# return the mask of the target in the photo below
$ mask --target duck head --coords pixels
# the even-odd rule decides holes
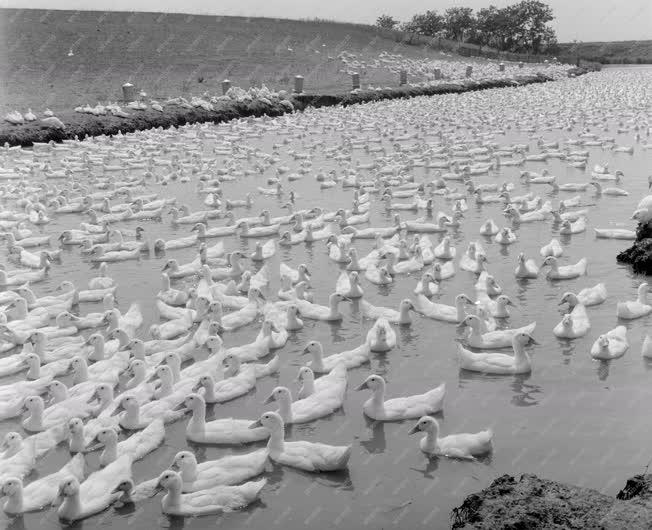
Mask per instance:
[[[422,416],[418,421],[408,432],[409,436],[415,434],[419,432],[425,432],[436,435],[439,430],[439,425],[436,419],[430,416]]]

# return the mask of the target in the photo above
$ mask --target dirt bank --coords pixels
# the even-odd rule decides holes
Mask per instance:
[[[507,475],[498,478],[485,490],[467,497],[462,504],[451,512],[452,529],[515,530],[560,529],[649,530],[652,526],[652,475],[639,475],[628,480],[624,488],[614,497],[602,494],[594,490],[542,479],[534,475],[525,474],[518,478]]]
[[[198,108],[189,109],[177,106],[165,106],[163,113],[152,110],[136,111],[129,110],[130,116],[122,119],[111,115],[101,116],[71,112],[57,116],[67,125],[64,131],[45,127],[38,121],[29,124],[14,126],[7,124],[0,126],[0,145],[20,146],[29,146],[35,143],[77,138],[82,139],[89,136],[110,135],[160,127],[175,127],[187,124],[205,122],[217,123],[239,118],[267,115],[276,116],[292,111],[290,107],[280,102],[265,103],[260,101],[244,104],[233,101],[216,103],[214,112]],[[418,96],[468,92],[487,89],[509,87],[552,81],[549,77],[540,74],[535,76],[521,77],[513,79],[483,80],[441,84],[430,86],[406,86],[390,89],[369,91],[363,90],[341,95],[325,95],[305,94],[290,96],[294,109],[302,110],[308,107],[317,107],[341,105],[345,106],[354,104],[388,99],[409,98]]]
[[[639,223],[636,233],[636,240],[632,246],[617,255],[618,262],[631,264],[634,272],[648,275],[652,275],[652,225]]]

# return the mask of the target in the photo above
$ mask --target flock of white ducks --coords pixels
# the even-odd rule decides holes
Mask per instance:
[[[140,502],[164,491],[160,506],[165,514],[196,516],[245,508],[262,495],[270,462],[310,472],[345,470],[357,448],[335,430],[335,445],[289,437],[285,425],[318,421],[341,409],[352,387],[370,395],[359,410],[345,410],[382,422],[412,420],[404,434],[424,433],[416,448],[428,455],[472,460],[492,452],[492,429],[442,436],[440,422],[432,417],[445,409],[446,381],[415,389],[401,387],[370,371],[370,361],[392,355],[400,348],[397,331],[422,319],[432,331],[457,324],[460,343],[450,345],[462,370],[506,376],[531,372],[536,322],[518,323],[510,311],[515,305],[491,270],[485,247],[502,248],[516,268],[503,268],[502,282],[532,280],[544,274],[553,286],[586,275],[590,262],[573,252],[572,237],[587,230],[589,215],[604,201],[622,201],[626,193],[609,193],[597,183],[610,180],[627,183],[629,177],[589,158],[604,149],[626,156],[637,146],[620,146],[603,132],[606,125],[577,93],[564,112],[542,118],[527,106],[557,101],[576,80],[551,85],[334,109],[318,109],[274,119],[262,118],[113,137],[1,150],[0,227],[5,233],[5,260],[0,271],[0,378],[0,419],[21,425],[3,437],[0,472],[2,507],[9,514],[48,509],[53,503],[61,520],[73,521],[92,516],[115,503]],[[133,475],[132,465],[165,443],[167,424],[184,421],[187,440],[193,444],[256,445],[248,452],[199,463],[192,451],[182,450],[143,481]],[[555,329],[536,329],[572,341],[591,333],[591,308],[610,301],[604,282],[558,297],[569,309]],[[349,319],[349,305],[374,324],[347,350],[306,335],[303,327],[337,327]],[[241,399],[271,376],[278,384],[261,400],[257,418],[219,417],[219,404]],[[622,356],[629,348],[625,326],[602,331],[587,354],[603,362]],[[146,262],[155,273],[145,282],[151,299],[134,300],[128,280],[116,283],[111,270]],[[506,250],[521,245],[521,228],[532,222],[561,234],[541,246],[538,258]],[[641,283],[635,300],[614,302],[614,318],[635,320],[651,313],[647,283]],[[29,474],[58,444],[68,444],[72,458],[58,471],[29,482]],[[316,281],[321,271],[287,258],[306,245],[326,256],[337,275]],[[495,215],[472,230],[479,235],[460,248],[456,237],[473,202]],[[291,359],[286,342],[295,335],[303,338],[304,365],[294,370],[299,386],[277,379]],[[620,108],[619,129],[639,140],[650,133],[646,114]],[[583,79],[597,97],[618,105],[619,91],[598,73]],[[550,158],[569,165],[579,182],[566,183],[536,168]],[[201,208],[192,212],[167,186],[195,192]],[[467,277],[468,290],[439,298],[450,277]],[[377,294],[389,287],[398,289],[402,299],[396,307],[385,307]],[[487,100],[520,107],[499,119],[487,112]],[[531,136],[528,143],[497,142],[509,127]],[[334,186],[343,190],[329,193],[319,207],[300,196]],[[648,196],[637,207],[634,218],[652,219],[652,199]],[[255,330],[254,340],[235,345],[230,337],[239,329]],[[279,140],[269,150],[246,145],[265,134]],[[599,228],[596,237],[625,239],[624,229]],[[539,129],[556,131],[567,139],[544,143]],[[99,450],[99,467],[88,469],[85,454]],[[516,166],[513,181],[503,181],[502,167]],[[141,308],[147,303],[159,314],[157,324]],[[652,342],[645,336],[642,355],[652,358]],[[217,419],[207,419],[207,407],[218,403]],[[239,179],[254,183],[258,190],[236,186]],[[289,211],[274,218],[271,208]],[[580,195],[560,201],[562,192]],[[318,166],[327,163],[336,168],[327,172]],[[117,308],[117,297],[130,303]]]

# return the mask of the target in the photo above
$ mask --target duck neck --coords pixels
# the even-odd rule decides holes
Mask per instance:
[[[466,314],[465,309],[465,301],[462,299],[457,299],[456,302],[457,318],[458,322],[460,322],[464,319]]]
[[[40,362],[34,362],[29,365],[29,368],[26,374],[26,379],[28,379],[35,380],[40,378],[41,376],[40,371],[41,373],[41,366]]]
[[[292,405],[291,397],[285,396],[279,401],[279,414],[283,419],[284,423],[291,423],[292,419],[292,409],[291,405]]]
[[[279,428],[271,430],[269,439],[268,440],[267,449],[271,455],[278,454],[282,453],[284,449],[284,438],[285,434],[283,428]]]
[[[98,415],[112,404],[114,400],[113,390],[114,389],[110,388],[110,392],[104,393],[99,397],[99,403],[94,415]]]
[[[122,329],[118,328],[115,333],[117,337],[119,344],[118,348],[121,350],[125,348],[129,343],[130,339],[126,332]]]
[[[338,315],[339,311],[338,306],[339,306],[339,302],[336,298],[332,298],[329,302],[330,310],[331,314],[334,315]]]
[[[182,466],[180,470],[180,474],[183,482],[194,482],[197,478],[198,472],[197,467],[198,467],[196,462],[192,462]]]
[[[79,492],[76,492],[73,494],[65,497],[65,498],[58,510],[60,517],[64,519],[72,519],[82,512],[82,507]]]
[[[638,293],[638,302],[642,304],[647,305],[648,303],[647,293],[647,289],[640,289]]]
[[[384,401],[385,389],[384,385],[382,385],[373,390],[372,398],[371,398],[373,406],[376,410],[384,410]]]
[[[80,358],[80,361],[73,377],[73,385],[76,385],[80,383],[88,381],[88,367],[84,360]]]
[[[206,406],[197,406],[192,409],[192,415],[189,421],[188,429],[198,432],[204,432],[205,428]]]
[[[100,459],[103,465],[107,465],[112,462],[116,460],[118,455],[117,439],[114,437],[110,437],[105,443],[104,449],[101,455]]]
[[[139,425],[139,419],[140,421],[139,412],[139,407],[131,407],[125,411],[121,419],[121,423],[128,428],[133,428]]]
[[[167,374],[160,379],[161,384],[158,390],[158,394],[159,398],[162,397],[169,396],[173,391],[173,382],[171,377]]]
[[[98,340],[96,340],[92,351],[88,358],[93,361],[99,361],[104,360],[105,356],[104,347],[104,340],[100,337],[98,337]]]
[[[323,358],[323,354],[320,349],[316,349],[312,352],[311,350],[313,370],[317,370],[320,372],[324,371]],[[314,391],[314,380],[307,378],[303,378],[303,387],[304,391],[311,389],[308,394],[312,394]]]
[[[437,448],[438,434],[436,431],[427,431],[424,436],[422,440],[423,449],[429,453],[435,453]]]
[[[481,338],[482,332],[481,328],[481,324],[479,320],[477,321],[474,320],[473,324],[470,327],[470,336],[468,337]]]
[[[513,346],[515,361],[515,365],[519,366],[530,361],[529,356],[525,350],[525,347],[521,344],[515,341],[513,342]]]
[[[25,425],[28,430],[35,431],[43,431],[43,406],[39,405],[32,409],[29,416],[25,421]]]
[[[79,453],[84,451],[85,447],[84,429],[79,430],[71,431],[69,438],[69,450],[74,453]]]
[[[214,387],[214,383],[210,383],[206,385],[204,385],[204,398],[206,402],[211,403],[216,401],[215,391]],[[226,375],[225,373],[225,377],[226,379]]]
[[[10,513],[23,513],[23,491],[21,487],[11,495],[7,497],[7,501],[4,505],[5,512]]]
[[[175,362],[171,362],[173,363],[167,363],[170,368],[172,376],[172,383],[176,383],[180,381],[181,377],[181,373],[180,366]]]

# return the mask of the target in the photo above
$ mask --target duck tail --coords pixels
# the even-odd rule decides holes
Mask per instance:
[[[337,468],[340,469],[346,467],[350,458],[352,450],[352,445],[350,445],[345,447],[340,456],[340,457],[337,462]]]
[[[251,481],[244,484],[240,486],[240,490],[242,494],[244,502],[248,504],[256,500],[260,496],[260,492],[267,483],[267,478],[262,479],[257,481]]]

